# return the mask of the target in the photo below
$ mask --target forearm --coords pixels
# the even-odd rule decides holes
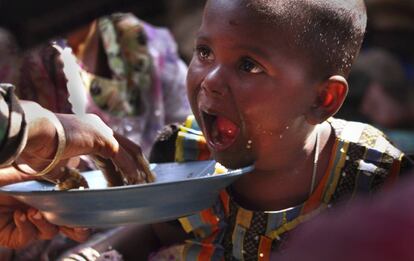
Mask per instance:
[[[21,156],[25,157],[30,157],[31,155],[35,155],[40,158],[45,159],[51,159],[55,152],[54,148],[57,146],[58,140],[55,126],[54,125],[51,120],[53,112],[50,111],[44,108],[37,103],[29,101],[21,101],[21,104],[26,116],[28,136],[27,134],[27,142],[24,150]]]
[[[0,84],[0,144],[0,167],[6,167],[11,165],[11,163],[21,156],[31,157],[28,153],[47,160],[54,152],[49,148],[54,148],[57,141],[56,131],[54,126],[48,119],[52,113],[34,102],[22,101],[18,100],[14,93],[14,87],[7,84]],[[46,151],[48,155],[44,153]]]

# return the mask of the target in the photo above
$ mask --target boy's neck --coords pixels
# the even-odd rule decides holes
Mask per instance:
[[[253,172],[242,177],[233,184],[231,188],[232,195],[239,204],[247,209],[256,210],[279,210],[295,206],[300,204],[307,200],[309,196],[313,171],[314,150],[311,154],[301,155],[291,161],[290,167],[279,170],[263,171],[257,169]],[[328,167],[331,153],[335,138],[331,127],[327,122],[320,126],[321,135],[320,136],[320,150],[318,166],[316,173],[316,178],[315,189],[326,172]],[[303,162],[303,164],[298,164],[298,162]]]

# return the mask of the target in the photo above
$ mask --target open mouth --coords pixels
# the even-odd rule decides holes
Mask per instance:
[[[207,113],[203,111],[202,114],[205,127],[207,133],[206,137],[210,146],[214,148],[215,150],[220,151],[224,150],[231,146],[235,141],[239,133],[239,127],[232,121],[225,117],[218,115]]]

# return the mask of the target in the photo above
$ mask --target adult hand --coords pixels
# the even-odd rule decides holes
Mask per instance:
[[[141,160],[143,157],[141,150],[137,145],[131,145],[131,142],[119,136],[115,137],[113,132],[98,116],[91,114],[78,115],[68,114],[55,114],[62,124],[65,131],[66,141],[66,146],[62,155],[62,160],[81,155],[94,155],[106,161],[105,167],[111,165],[113,169],[119,170],[116,175],[121,175],[124,184],[133,184],[145,182],[151,174],[147,166],[142,166],[148,163]],[[27,164],[36,170],[41,170],[49,163],[56,153],[58,139],[55,127],[51,120],[51,112],[45,109],[36,103],[27,101],[22,101],[22,106],[25,112],[27,122],[29,130],[27,144],[21,155],[19,160]]]
[[[48,222],[38,210],[31,208],[23,203],[9,196],[0,194],[0,245],[6,247],[15,249],[24,247],[36,240],[41,240],[50,239],[60,231],[72,239],[81,242],[86,240],[89,235],[89,230],[78,228],[73,228],[59,227]]]
[[[131,141],[125,137],[115,133],[115,137],[119,143],[122,148],[131,156],[132,156],[137,163],[137,171],[140,179],[140,183],[149,183],[155,181],[155,175],[151,172],[149,168],[149,164],[142,152],[141,148],[136,144]],[[95,161],[99,168],[102,170],[105,177],[109,184],[113,186],[118,186],[124,183],[120,177],[122,177],[122,170],[117,168],[112,163],[109,159],[105,159],[101,157],[95,157]]]

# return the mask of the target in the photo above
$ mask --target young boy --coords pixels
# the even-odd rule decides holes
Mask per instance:
[[[179,260],[268,260],[271,251],[280,251],[289,232],[302,222],[339,201],[349,198],[358,192],[371,193],[396,179],[405,156],[390,144],[381,132],[365,124],[344,121],[331,118],[341,106],[347,93],[348,85],[345,79],[360,48],[366,25],[366,13],[362,0],[334,0],[330,1],[314,0],[209,0],[206,5],[201,27],[196,37],[195,52],[188,71],[188,96],[197,124],[190,117],[184,127],[200,128],[205,138],[197,137],[192,141],[199,144],[200,151],[195,151],[196,146],[187,146],[195,135],[187,135],[188,129],[182,127],[170,129],[169,135],[163,135],[152,151],[152,159],[158,161],[203,159],[209,156],[203,148],[207,147],[213,158],[229,168],[238,168],[254,164],[255,170],[239,179],[222,193],[214,206],[198,214],[180,219],[181,226],[188,234],[183,233],[181,227],[173,227],[172,223],[154,225],[153,229],[163,245],[177,243],[186,245],[175,248],[181,251]]]

